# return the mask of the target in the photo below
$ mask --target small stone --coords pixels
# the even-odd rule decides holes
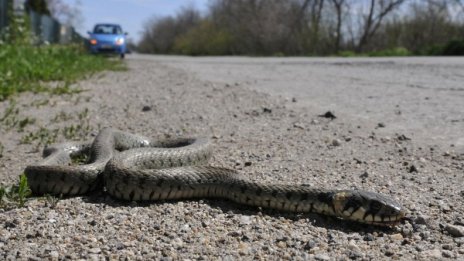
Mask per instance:
[[[335,140],[332,140],[332,145],[335,146],[340,146],[341,144],[341,140],[337,139],[333,139]]]
[[[183,243],[184,243],[181,238],[178,238],[178,237],[174,239],[171,244],[172,244],[172,246],[178,249],[183,247]]]
[[[442,250],[442,256],[447,258],[451,258],[454,257],[454,253],[452,251],[446,250]]]
[[[145,105],[144,107],[143,105],[142,111],[145,112],[153,110],[152,109],[152,107],[150,106]]]
[[[315,241],[309,241],[305,243],[303,247],[304,250],[309,250],[313,249],[317,245]]]
[[[332,120],[336,118],[336,117],[331,111],[327,111],[327,112],[321,115],[317,115],[320,117],[328,118]]]
[[[315,258],[313,259],[322,261],[329,260],[330,260],[330,257],[328,255],[322,254],[318,254],[313,257]]]
[[[248,216],[241,216],[240,219],[240,224],[247,225],[251,224],[252,222],[250,217]]]
[[[90,248],[88,252],[93,254],[97,254],[101,253],[101,249],[99,248]]]
[[[406,141],[411,140],[411,139],[403,134],[399,135],[398,133],[397,138],[397,140],[402,141]]]
[[[390,239],[397,241],[403,240],[403,238],[402,234],[398,233],[390,235]]]
[[[423,252],[423,253],[426,257],[431,258],[438,259],[442,257],[442,254],[440,250],[438,249],[431,249],[433,250],[428,250]]]
[[[371,234],[369,233],[365,235],[363,239],[365,241],[372,241],[376,238]]]
[[[416,172],[417,174],[418,170],[415,166],[416,165],[410,165],[408,172],[410,173],[415,172]]]
[[[459,246],[459,247],[464,246],[464,237],[457,237],[452,240]]]
[[[13,222],[7,221],[5,221],[4,226],[3,224],[4,228],[15,228],[16,226],[17,225]]]
[[[351,250],[353,251],[350,251],[348,255],[350,259],[355,260],[359,259],[363,257],[363,253],[361,251],[357,251]]]
[[[384,128],[386,125],[383,123],[378,123],[377,126],[379,128]]]
[[[286,248],[287,246],[286,242],[282,241],[278,241],[277,244],[278,247],[281,248]]]
[[[241,235],[242,234],[236,231],[232,231],[230,232],[226,235],[233,237],[237,237]]]
[[[390,141],[391,141],[391,137],[390,136],[386,136],[381,138],[381,142],[386,143]]]
[[[403,224],[405,225],[401,228],[401,233],[403,236],[404,237],[411,237],[413,234],[414,230],[413,225],[412,225],[408,223],[407,224]]]
[[[349,249],[356,252],[361,252],[360,248],[357,246],[353,240],[351,240],[348,244],[348,249]]]
[[[293,126],[294,128],[305,129],[305,126],[303,124],[296,122],[298,123],[294,123]]]
[[[250,249],[249,244],[245,243],[241,242],[243,243],[240,243],[238,247],[239,253],[241,255],[248,255],[250,253]]]
[[[392,250],[388,249],[385,251],[385,256],[390,257],[394,255],[396,253]]]
[[[445,228],[446,231],[450,234],[455,237],[464,237],[464,227],[462,226],[452,225],[448,224]]]
[[[442,248],[445,250],[452,250],[453,249],[453,245],[449,244],[446,244],[442,245]]]
[[[50,253],[50,257],[53,258],[59,258],[59,254],[58,251],[51,251]]]
[[[416,217],[414,221],[416,225],[417,224],[426,225],[428,224],[428,219],[429,219],[428,217],[423,215],[420,215]]]
[[[272,109],[271,109],[264,107],[263,109],[263,113],[272,113]]]
[[[364,179],[368,177],[369,175],[367,171],[364,172],[364,173],[360,175],[361,176],[359,177]]]
[[[419,235],[422,239],[423,240],[428,240],[426,239],[430,238],[431,233],[429,232],[431,231],[423,231],[419,233]]]

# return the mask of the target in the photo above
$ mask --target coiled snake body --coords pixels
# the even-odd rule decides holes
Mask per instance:
[[[101,187],[103,182],[107,192],[115,198],[134,201],[145,201],[209,197],[229,199],[242,204],[295,212],[313,212],[375,225],[394,226],[404,218],[405,212],[399,203],[381,194],[358,190],[326,190],[299,185],[267,184],[249,181],[234,170],[205,165],[211,155],[211,149],[208,140],[204,139],[187,138],[161,141],[152,141],[143,137],[112,129],[105,129],[100,132],[92,143],[66,143],[55,145],[44,150],[44,160],[36,165],[27,166],[25,170],[31,189],[36,194],[80,195]],[[84,165],[71,165],[72,157],[81,154],[90,154],[89,163]]]

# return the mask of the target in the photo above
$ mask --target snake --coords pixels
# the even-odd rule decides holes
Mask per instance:
[[[240,204],[262,208],[266,208],[297,213],[315,213],[377,226],[395,226],[405,219],[406,210],[399,202],[386,195],[369,191],[354,189],[326,189],[313,187],[307,184],[286,184],[252,181],[236,170],[208,165],[208,161],[212,155],[211,142],[206,138],[175,138],[159,140],[152,140],[143,136],[110,128],[103,128],[91,142],[67,142],[49,146],[43,150],[43,160],[35,164],[27,166],[24,171],[33,194],[46,194],[68,196],[79,196],[101,188],[116,199],[131,201],[146,201],[177,200],[199,198],[213,198],[230,200]],[[75,158],[83,155],[88,157],[87,162],[80,164],[73,162]]]

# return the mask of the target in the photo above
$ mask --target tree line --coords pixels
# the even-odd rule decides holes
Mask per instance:
[[[361,53],[391,55],[414,54],[418,55],[437,54],[464,54],[464,4],[460,0],[288,0],[211,0],[206,14],[202,14],[191,6],[184,7],[176,15],[152,19],[144,25],[141,39],[134,47],[138,52],[149,53],[200,55],[337,55]]]

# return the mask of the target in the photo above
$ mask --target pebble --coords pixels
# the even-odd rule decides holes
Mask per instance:
[[[330,260],[330,257],[328,255],[322,254],[316,254],[314,257],[315,260],[323,261]]]
[[[240,218],[240,224],[244,225],[248,225],[252,223],[252,221],[250,217],[248,216],[243,216],[243,214]]]
[[[88,252],[93,254],[97,254],[101,253],[101,249],[99,248],[92,248],[88,250]]]
[[[332,145],[335,146],[340,146],[342,143],[340,139],[333,139],[332,141]]]
[[[296,123],[293,124],[294,129],[295,128],[298,128],[304,130],[305,128],[304,124],[296,122]]]
[[[446,224],[445,230],[454,237],[464,237],[464,227],[462,226],[448,224],[447,226]]]
[[[143,105],[142,111],[144,112],[151,111],[152,110],[151,106],[149,106],[145,105],[144,107]]]
[[[374,241],[375,237],[371,234],[369,233],[365,235],[363,239],[365,241]]]
[[[286,242],[282,241],[278,241],[277,244],[278,247],[281,248],[286,248],[287,246]]]
[[[420,215],[418,216],[417,216],[415,220],[414,220],[416,224],[420,224],[427,225],[428,223],[428,221],[429,217],[424,215]]]
[[[442,247],[444,250],[452,250],[453,249],[453,245],[449,244],[443,244]]]
[[[173,240],[172,241],[172,245],[173,247],[178,249],[181,248],[183,248],[181,247],[185,244],[184,243],[181,238],[178,237]]]
[[[426,256],[428,258],[433,258],[438,259],[442,257],[442,252],[438,249],[433,249],[431,250],[427,250],[422,252],[424,256]]]
[[[364,179],[368,177],[369,175],[367,171],[364,172],[364,173],[359,176],[359,177]]]
[[[408,171],[409,173],[413,173],[413,172],[417,173],[418,171],[417,167],[416,166],[411,164]]]
[[[451,258],[454,257],[454,253],[452,251],[446,250],[442,250],[442,252],[441,252],[443,257]]]
[[[402,234],[401,233],[398,233],[390,235],[390,237],[392,240],[399,241],[404,239]]]

